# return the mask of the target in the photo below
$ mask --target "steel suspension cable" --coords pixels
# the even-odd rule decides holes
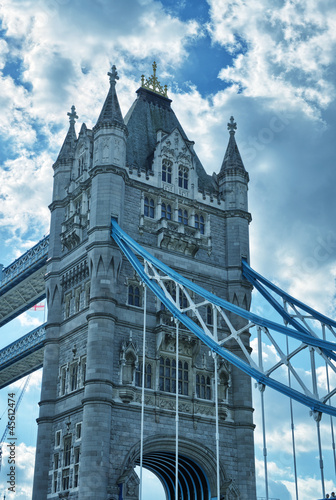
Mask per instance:
[[[294,416],[293,413],[293,403],[291,398],[289,398],[290,413],[291,425],[292,449],[293,451],[293,462],[294,472],[295,484],[296,500],[298,500],[299,496],[298,495],[298,483],[297,470],[296,457],[295,436]],[[291,376],[289,367],[287,367],[288,377],[288,382],[290,388],[291,386]],[[289,354],[289,344],[288,337],[286,337],[287,357]]]
[[[217,499],[220,499],[220,481],[219,446],[219,427],[218,404],[218,355],[213,352],[214,361],[215,377],[215,402],[216,424],[216,463],[217,485]],[[217,309],[213,306],[213,331],[215,340],[218,341],[217,322]]]
[[[140,456],[140,500],[142,500],[143,496],[143,452],[144,430],[144,417],[145,395],[145,390],[144,392],[145,384],[145,361],[146,339],[146,320],[147,298],[147,288],[145,284],[143,285],[144,291],[144,310],[143,333],[143,347],[142,352],[143,350],[142,371],[142,387],[141,410],[141,433]]]
[[[179,470],[178,451],[179,426],[179,414],[178,410],[179,396],[179,323],[176,317],[175,321],[176,325],[176,373],[175,377],[176,381],[175,385],[176,393],[176,414],[175,418],[176,424],[175,449],[175,500],[178,500],[178,474]],[[176,300],[177,308],[179,305],[180,289],[178,284],[176,290]],[[181,384],[183,384],[182,376],[183,370],[181,372]]]
[[[260,383],[259,382],[258,386],[260,393],[261,399],[262,421],[263,443],[263,454],[264,464],[265,484],[265,488],[266,500],[269,500],[268,489],[268,478],[267,457],[266,434],[265,414],[264,401],[264,397],[265,385]],[[261,329],[259,326],[258,330],[258,348],[259,368],[263,368],[262,351]]]

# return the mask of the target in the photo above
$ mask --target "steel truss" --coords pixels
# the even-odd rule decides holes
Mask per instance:
[[[224,300],[182,276],[154,257],[123,231],[114,219],[112,219],[112,237],[137,272],[141,280],[157,297],[173,316],[210,348],[212,352],[217,354],[256,380],[260,387],[268,386],[289,397],[307,406],[316,414],[326,413],[336,417],[336,409],[331,403],[330,398],[335,394],[336,389],[329,390],[320,398],[318,391],[318,382],[315,355],[320,356],[329,368],[336,374],[335,359],[336,343],[326,339],[325,334],[321,339],[308,324],[307,320],[311,317],[322,324],[323,332],[327,329],[335,336],[336,322],[314,311],[284,292],[283,297],[286,301],[286,307],[290,305],[294,308],[294,314],[290,314],[262,285],[264,295],[272,306],[281,314],[285,321],[285,325],[261,317]],[[263,333],[267,337],[277,354],[278,361],[272,367],[263,368]],[[306,372],[301,375],[301,367],[294,367],[293,360],[305,350],[310,353],[310,375],[312,379],[312,388],[308,387]],[[244,275],[258,289],[256,281],[261,281],[268,286],[272,285],[274,292],[276,287],[254,272],[247,264],[243,263]],[[258,360],[251,353],[245,339],[253,328],[257,329],[258,347]],[[286,354],[281,347],[281,339],[292,338],[296,344],[295,348]],[[207,324],[201,312],[210,305],[213,315],[213,326]],[[293,388],[287,381],[282,367],[287,367],[296,383],[297,388]],[[246,359],[242,359],[225,347],[231,346],[237,343]],[[227,333],[222,339],[217,338],[217,324],[220,320]],[[238,331],[233,325],[235,315],[247,321]]]

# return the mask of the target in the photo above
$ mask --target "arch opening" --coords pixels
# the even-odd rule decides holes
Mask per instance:
[[[178,500],[211,500],[211,496],[209,482],[205,473],[201,467],[193,460],[183,454],[179,454],[179,465]],[[147,469],[157,476],[161,482],[166,496],[166,500],[175,500],[175,454],[171,452],[160,451],[152,451],[143,455],[143,467]],[[139,458],[135,463],[139,466]]]

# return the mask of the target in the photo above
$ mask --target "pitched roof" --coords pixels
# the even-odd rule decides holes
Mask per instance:
[[[66,113],[69,117],[70,122],[69,129],[66,136],[58,156],[56,162],[62,160],[67,160],[72,158],[75,150],[75,146],[77,139],[75,128],[75,119],[78,119],[78,117],[75,110],[75,106],[72,106],[70,113]]]
[[[128,131],[128,136],[126,150],[126,164],[145,171],[151,170],[151,163],[157,142],[157,131],[161,130],[169,134],[177,127],[183,138],[188,141],[187,137],[171,106],[172,101],[168,98],[143,87],[141,87],[135,92],[139,95],[125,116],[125,121]],[[211,176],[207,175],[197,155],[195,155],[196,172],[199,178],[199,189],[203,189],[212,191],[216,188]]]
[[[124,127],[124,122],[119,104],[115,86],[116,86],[116,82],[119,78],[117,74],[116,67],[112,65],[112,70],[108,74],[110,77],[110,86],[109,91],[100,114],[95,127],[96,128],[102,125],[107,125],[118,124]]]
[[[228,123],[228,127],[230,135],[229,141],[225,155],[222,164],[220,174],[224,172],[225,170],[235,168],[241,169],[246,172],[235,138],[235,131],[237,127],[232,116],[231,115],[230,122]]]

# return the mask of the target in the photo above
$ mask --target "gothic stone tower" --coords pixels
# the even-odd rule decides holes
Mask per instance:
[[[139,462],[140,438],[143,301],[143,289],[130,265],[111,238],[111,216],[116,217],[121,227],[140,244],[180,273],[218,295],[245,308],[249,308],[251,289],[241,276],[241,258],[249,258],[247,191],[248,178],[235,141],[235,124],[231,118],[229,143],[219,175],[208,176],[171,107],[171,101],[157,79],[155,73],[147,80],[143,78],[134,103],[123,119],[115,89],[118,76],[114,66],[110,73],[110,88],[96,125],[90,130],[83,124],[77,138],[75,130],[76,111],[71,109],[69,130],[54,166],[54,186],[51,213],[50,246],[46,285],[48,315],[33,494],[33,500],[64,498],[83,500],[138,500],[138,482],[134,467]],[[168,313],[150,293],[147,300],[147,324],[145,410],[143,464],[161,479],[168,498],[174,498],[175,402],[176,372],[178,376],[180,409],[179,416],[179,453],[184,499],[188,488],[194,500],[216,499],[214,362],[207,349],[186,330],[180,330],[178,371],[174,365],[175,347],[175,328]],[[249,378],[222,360],[219,365],[220,487],[223,499],[255,499],[254,456],[251,387]],[[206,323],[212,324],[211,308],[204,309]],[[219,334],[225,336],[224,325],[220,325]]]

